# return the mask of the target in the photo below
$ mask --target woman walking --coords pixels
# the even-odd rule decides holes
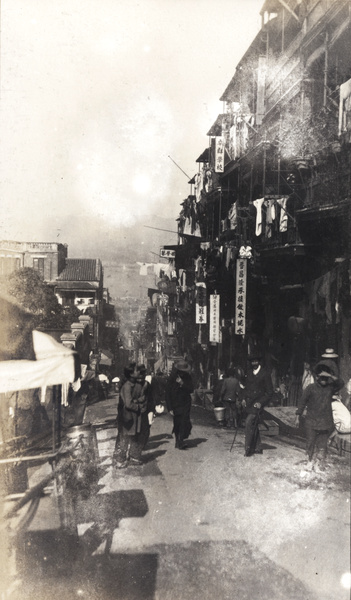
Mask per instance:
[[[191,402],[191,394],[194,389],[192,379],[190,374],[191,370],[190,366],[187,362],[182,360],[174,364],[174,370],[170,377],[168,385],[166,400],[169,413],[173,416],[173,428],[172,432],[175,436],[175,447],[179,449],[185,449],[187,445],[183,442],[190,436],[192,425],[190,420]]]

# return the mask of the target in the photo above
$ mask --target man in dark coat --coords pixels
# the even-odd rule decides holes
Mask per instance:
[[[257,354],[250,356],[250,369],[246,381],[244,393],[244,399],[243,403],[246,412],[245,435],[245,456],[252,456],[255,452],[262,454],[262,448],[260,435],[258,426],[261,412],[264,406],[267,405],[273,394],[273,388],[271,378],[269,373],[262,365],[262,361],[261,356]]]
[[[138,465],[142,464],[141,457],[141,453],[147,441],[149,433],[148,412],[151,400],[148,397],[144,371],[137,370],[135,363],[130,363],[124,370],[124,374],[125,380],[121,388],[117,417],[117,423],[118,433],[114,453],[114,461],[117,468],[123,468],[127,467],[129,463]]]
[[[192,427],[190,419],[191,403],[191,394],[194,389],[190,372],[191,372],[190,366],[186,361],[182,360],[175,363],[173,372],[171,373],[167,388],[166,400],[169,413],[173,416],[173,428],[172,433],[174,433],[176,438],[175,447],[179,449],[185,449],[187,445],[183,442],[189,437]]]
[[[137,399],[140,406],[140,414],[139,423],[134,436],[130,438],[130,451],[129,460],[131,464],[139,465],[143,464],[141,457],[150,435],[150,416],[153,416],[155,408],[151,385],[146,379],[146,369],[145,365],[138,365],[137,370],[136,384],[133,393],[133,397]]]
[[[306,450],[308,457],[307,470],[324,470],[327,452],[328,438],[334,427],[332,408],[333,397],[336,385],[339,390],[342,385],[336,376],[332,375],[329,371],[317,369],[316,381],[308,386],[304,391],[298,402],[298,407],[296,413],[296,425],[298,425],[300,417],[306,408],[305,431],[306,429]],[[320,465],[316,464],[316,460],[320,451],[321,455]]]

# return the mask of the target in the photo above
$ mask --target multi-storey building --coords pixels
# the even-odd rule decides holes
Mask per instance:
[[[199,166],[198,172],[190,182],[190,191],[178,219],[180,238],[175,261],[179,276],[186,263],[187,291],[184,296],[192,309],[193,334],[190,348],[194,361],[201,360],[200,371],[214,372],[232,363],[245,365],[247,353],[255,344],[259,345],[274,374],[276,388],[289,377],[289,403],[295,403],[300,390],[305,363],[314,363],[326,347],[333,347],[339,353],[342,376],[345,380],[351,378],[350,290],[351,202],[351,4],[348,0],[265,0],[261,11],[262,27],[237,66],[235,73],[221,97],[223,109],[208,133],[208,146],[196,161]],[[196,284],[205,284],[208,296],[219,296],[219,333],[214,341],[208,324],[195,323]],[[245,294],[238,295],[238,258],[245,267]]]
[[[92,348],[97,349],[99,345],[100,335],[103,317],[103,298],[104,294],[103,281],[103,269],[100,259],[67,259],[65,267],[56,279],[54,291],[60,303],[64,305],[74,305],[90,318],[90,330],[92,338]]]
[[[25,267],[33,268],[38,271],[46,282],[50,283],[56,279],[64,268],[66,263],[68,248],[66,244],[37,242],[0,241],[0,275],[6,275],[17,269]]]

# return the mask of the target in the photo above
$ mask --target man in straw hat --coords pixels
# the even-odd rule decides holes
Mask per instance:
[[[191,403],[191,394],[194,389],[191,374],[191,366],[184,360],[180,360],[174,363],[174,368],[168,382],[166,396],[167,408],[169,412],[173,417],[173,428],[172,432],[175,436],[175,447],[182,450],[186,448],[184,441],[188,438],[191,432],[192,426],[190,419]]]
[[[332,408],[333,394],[334,396],[336,386],[340,387],[338,377],[322,366],[322,361],[315,366],[315,373],[316,381],[308,386],[303,392],[298,402],[298,407],[296,413],[296,424],[298,427],[300,418],[306,408],[305,430],[306,432],[306,450],[308,457],[307,470],[324,471],[327,453],[328,439],[330,434],[334,428]]]

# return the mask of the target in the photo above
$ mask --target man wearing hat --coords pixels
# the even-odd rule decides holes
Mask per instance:
[[[168,381],[166,400],[168,410],[173,417],[173,428],[172,432],[175,436],[175,447],[178,449],[186,449],[184,441],[189,437],[192,427],[190,419],[191,403],[191,394],[194,389],[191,376],[191,367],[185,360],[178,360],[174,365],[173,371]]]
[[[315,366],[316,381],[308,386],[303,392],[298,402],[298,407],[296,413],[296,425],[298,425],[300,417],[306,408],[305,430],[306,432],[306,450],[308,457],[308,461],[307,466],[308,470],[324,470],[327,453],[328,438],[334,427],[332,407],[333,396],[337,385],[339,389],[343,385],[339,381],[337,376],[332,374],[329,369],[322,367],[322,361]],[[320,454],[320,465],[316,464]]]
[[[333,349],[329,348],[328,347],[322,355],[321,354],[321,359],[318,364],[326,368],[327,371],[332,373],[335,377],[339,375],[339,371],[336,359],[338,359],[338,355]]]
[[[263,454],[260,435],[258,426],[259,422],[260,414],[263,408],[269,401],[273,394],[272,380],[268,372],[262,365],[262,357],[258,352],[249,356],[250,366],[245,386],[243,405],[247,413],[245,427],[245,456],[248,457],[255,453]]]
[[[343,380],[339,376],[339,369],[336,360],[338,358],[338,354],[331,348],[327,348],[321,356],[321,360],[317,363],[314,369],[315,375],[317,375],[323,371],[331,375],[333,379],[333,391],[335,395],[344,385]]]

